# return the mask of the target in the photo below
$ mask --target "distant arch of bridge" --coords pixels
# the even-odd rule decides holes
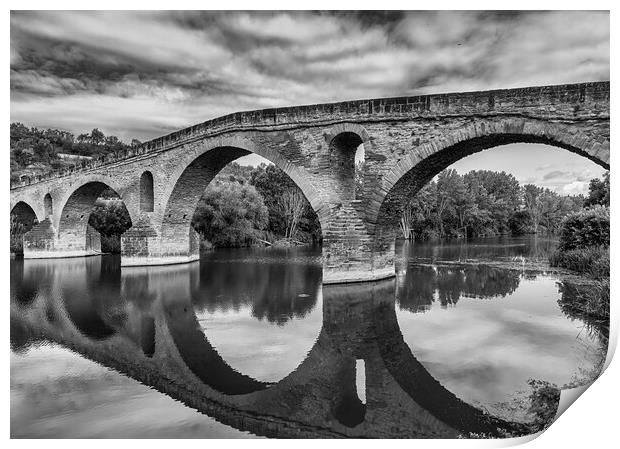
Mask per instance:
[[[543,143],[560,147],[581,155],[607,169],[610,162],[610,82],[593,83],[353,101],[237,113],[196,125],[146,143],[123,154],[105,157],[77,170],[57,172],[11,184],[11,209],[25,203],[35,214],[39,222],[24,237],[24,258],[63,257],[98,253],[96,231],[87,225],[89,211],[95,199],[94,193],[102,184],[116,190],[128,209],[133,225],[122,237],[122,265],[159,265],[193,261],[199,257],[198,238],[190,224],[196,205],[206,186],[225,165],[242,156],[252,153],[265,157],[286,173],[300,188],[319,217],[323,235],[324,283],[348,282],[380,279],[394,275],[394,241],[401,212],[407,200],[440,171],[465,156],[499,145],[518,142]],[[361,189],[352,194],[354,170],[354,147],[364,142],[365,158]]]

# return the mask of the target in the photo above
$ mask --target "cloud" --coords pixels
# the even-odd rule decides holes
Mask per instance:
[[[563,178],[574,175],[574,173],[566,171],[556,170],[555,170],[545,174],[542,179],[545,180],[551,180],[559,178]]]
[[[569,195],[578,195],[580,194],[587,195],[589,188],[589,182],[575,181],[570,183],[563,186],[562,189],[562,193]]]
[[[29,125],[59,127],[78,132],[98,127],[123,137],[145,139],[234,111],[385,96],[458,91],[609,79],[609,13],[576,11],[514,13],[436,11],[384,12],[287,12],[41,11],[11,12],[11,120],[23,121]]]

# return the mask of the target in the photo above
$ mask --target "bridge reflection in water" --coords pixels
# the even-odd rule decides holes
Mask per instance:
[[[22,348],[39,341],[56,343],[102,365],[116,370],[234,428],[270,437],[456,437],[472,433],[498,437],[525,433],[524,426],[493,417],[459,399],[439,383],[414,356],[404,340],[396,318],[394,279],[361,286],[321,286],[321,266],[301,263],[282,271],[267,260],[259,272],[228,260],[224,268],[218,268],[218,262],[206,260],[191,265],[119,269],[118,261],[109,257],[93,257],[50,262],[33,260],[13,263],[11,275],[11,344],[13,348]],[[257,379],[234,368],[209,338],[209,325],[199,322],[200,311],[240,307],[248,303],[253,317],[281,324],[313,313],[321,306],[322,315],[316,338],[305,358],[292,371],[276,382]],[[245,276],[235,276],[232,283],[227,270],[241,270]],[[365,385],[359,386],[359,366],[364,368]]]

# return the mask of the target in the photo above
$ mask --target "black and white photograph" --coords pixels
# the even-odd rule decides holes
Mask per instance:
[[[616,344],[617,317],[610,299],[610,15],[609,9],[535,10],[446,9],[330,10],[241,9],[229,10],[45,10],[14,3],[5,13],[10,89],[5,105],[10,111],[10,223],[10,262],[6,268],[10,342],[7,432],[10,439],[435,439],[502,440],[511,446],[543,434],[589,394],[609,364]],[[576,425],[562,427],[565,441],[609,427],[593,425],[609,411],[592,406],[571,416]],[[618,401],[618,394],[598,391],[600,401]]]

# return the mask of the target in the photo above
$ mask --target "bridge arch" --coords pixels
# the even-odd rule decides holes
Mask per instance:
[[[585,157],[604,168],[609,169],[609,141],[607,137],[586,135],[573,127],[531,120],[508,119],[499,122],[479,121],[454,131],[442,139],[429,142],[419,146],[393,166],[383,178],[381,190],[387,192],[381,201],[375,202],[369,209],[369,221],[375,228],[375,250],[392,251],[400,217],[409,199],[436,175],[460,159],[484,150],[503,145],[515,143],[539,143],[562,148]]]
[[[296,166],[281,155],[277,149],[255,143],[253,139],[241,137],[222,137],[210,142],[199,143],[188,159],[179,165],[169,178],[169,183],[163,195],[166,199],[161,220],[161,255],[172,254],[188,243],[190,253],[197,253],[197,243],[190,223],[199,201],[210,182],[225,166],[239,158],[253,153],[267,159],[284,172],[300,189],[317,215],[323,230],[330,212],[328,205],[309,181],[310,177],[302,167]]]
[[[38,219],[37,215],[32,207],[27,203],[23,201],[18,201],[12,208],[10,213],[24,228],[23,232],[27,232],[31,229]]]
[[[104,191],[111,190],[123,201],[118,191],[122,191],[116,183],[105,176],[86,176],[79,185],[72,189],[68,190],[54,214],[58,239],[58,250],[70,253],[76,251],[89,253],[100,251],[99,234],[89,224],[89,219],[95,203]],[[137,213],[130,208],[126,208],[133,224]]]
[[[24,237],[38,222],[38,218],[36,213],[32,207],[27,203],[23,201],[19,201],[14,205],[12,206],[10,214],[10,252],[19,255],[23,255],[24,247]]]

